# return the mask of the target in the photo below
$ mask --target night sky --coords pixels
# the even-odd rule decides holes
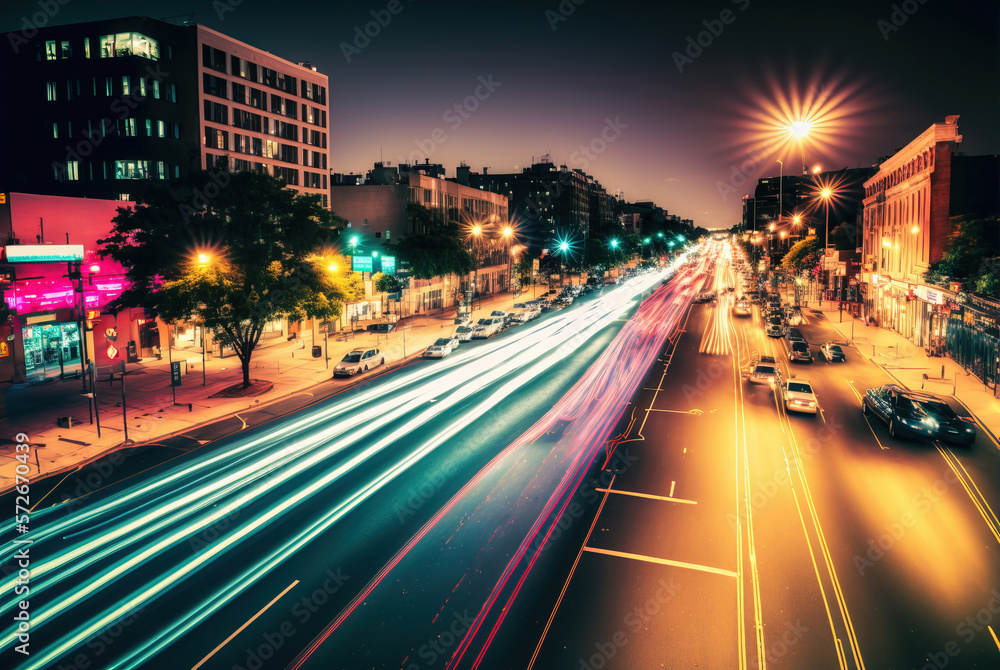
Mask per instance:
[[[309,61],[330,77],[332,170],[363,172],[381,157],[394,164],[415,159],[444,164],[450,177],[462,159],[475,170],[512,171],[549,152],[554,162],[591,173],[611,192],[622,191],[628,200],[648,199],[704,227],[728,227],[740,219],[741,199],[756,178],[778,174],[777,158],[784,158],[786,174],[799,172],[799,145],[781,136],[780,119],[794,120],[800,105],[820,114],[802,147],[806,163],[830,169],[872,164],[949,114],[959,114],[964,152],[1000,153],[1000,2],[766,2],[762,0],[668,3],[593,0],[473,2],[400,1],[397,15],[384,11],[392,2],[266,2],[255,0],[150,1],[133,5],[158,18],[193,13],[196,21],[294,62]],[[52,21],[53,25],[126,15],[127,3],[69,1]],[[0,30],[19,30],[23,16],[38,12],[38,2],[6,0],[0,13]],[[374,37],[356,41],[356,28],[373,21],[372,10],[390,18]],[[751,174],[745,183],[732,169],[742,166]],[[699,35],[704,46],[688,47]]]

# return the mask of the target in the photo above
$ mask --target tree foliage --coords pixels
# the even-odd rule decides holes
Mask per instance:
[[[787,271],[796,274],[811,271],[817,264],[822,256],[823,244],[817,237],[797,241],[785,254],[781,261],[781,267]]]
[[[976,278],[988,273],[991,269],[989,261],[997,254],[998,248],[997,242],[1000,231],[1000,221],[996,215],[986,218],[972,218],[965,216],[951,216],[952,232],[941,262],[930,269],[937,274],[961,280]]]
[[[309,317],[329,319],[340,315],[342,302],[358,293],[346,272],[345,258],[321,251],[323,247],[332,244],[337,235],[330,212],[322,208],[316,196],[303,196],[285,187],[284,182],[269,175],[251,172],[230,173],[216,170],[194,174],[190,181],[160,184],[137,195],[135,209],[119,208],[111,234],[101,241],[101,256],[113,258],[125,268],[129,286],[111,307],[141,306],[171,323],[193,318],[214,331],[218,340],[234,348],[243,366],[244,386],[250,386],[249,363],[267,322],[281,318],[297,320]]]
[[[396,244],[385,245],[404,263],[408,265],[414,277],[424,279],[451,274],[463,275],[474,270],[473,259],[457,222],[445,221],[435,216],[423,206],[411,203],[407,207],[407,215],[416,233],[405,237]]]
[[[400,281],[395,275],[385,274],[380,272],[372,275],[373,286],[375,291],[381,293],[394,293],[400,291],[402,286]]]

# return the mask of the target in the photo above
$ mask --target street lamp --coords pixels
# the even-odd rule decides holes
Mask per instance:
[[[808,135],[810,128],[810,122],[803,120],[799,120],[792,123],[789,128],[791,133],[798,141],[800,152],[800,158],[802,162],[803,175],[808,174],[808,170],[805,164],[803,142],[804,138]]]

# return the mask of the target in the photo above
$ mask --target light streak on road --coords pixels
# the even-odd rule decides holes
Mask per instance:
[[[60,635],[23,665],[24,669],[46,668],[136,609],[155,607],[155,601],[210,564],[226,563],[217,570],[227,576],[213,592],[198,594],[184,615],[147,624],[146,632],[113,667],[135,667],[146,662],[257,581],[278,558],[289,556],[337,522],[354,508],[517,391],[570,356],[634,305],[635,296],[660,280],[648,274],[606,291],[599,299],[574,306],[535,323],[520,326],[499,339],[461,351],[433,365],[412,366],[314,408],[237,435],[224,448],[205,455],[197,454],[156,478],[132,486],[61,518],[59,505],[36,511],[32,548],[43,559],[32,562],[32,596],[47,603],[32,613],[32,632],[55,627]],[[306,520],[259,560],[233,560],[252,537],[301,507],[302,503],[320,492],[335,497],[322,517]],[[252,505],[264,510],[236,525],[209,546],[191,555],[184,542]],[[14,577],[3,580],[3,609],[14,608]],[[4,554],[13,553],[14,528],[10,521],[3,526]],[[392,447],[390,464],[370,468],[373,457]],[[8,626],[1,637],[8,646],[16,639],[16,629]],[[149,569],[152,562],[168,556],[176,565]]]

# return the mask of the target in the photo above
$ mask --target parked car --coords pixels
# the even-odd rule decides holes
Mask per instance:
[[[471,321],[471,317],[467,312],[463,312],[456,315],[454,320],[454,324],[462,326],[468,325]]]
[[[820,352],[824,357],[828,363],[833,362],[846,362],[846,355],[840,345],[832,342],[827,342],[820,346]]]
[[[532,303],[528,303],[524,308],[515,313],[514,320],[519,323],[525,323],[539,317],[541,312],[540,308]]]
[[[748,379],[748,383],[768,384],[773,387],[779,385],[782,379],[780,369],[776,364],[766,363],[758,363],[752,367]]]
[[[513,314],[500,310],[495,310],[491,312],[490,317],[491,318],[500,320],[502,326],[506,326],[510,324],[512,319]]]
[[[937,439],[945,442],[966,446],[973,444],[976,438],[976,429],[972,419],[958,416],[943,399],[930,393],[911,391],[895,384],[888,384],[866,391],[862,399],[862,413],[876,416],[888,425],[890,435],[894,437],[907,437]]]
[[[813,363],[813,358],[808,343],[798,340],[790,341],[788,352],[788,357],[791,362],[802,362]]]
[[[382,333],[386,333],[390,332],[395,329],[395,324],[387,323],[375,323],[367,325],[367,331],[370,332]]]
[[[353,376],[362,372],[366,372],[370,369],[384,364],[384,357],[378,348],[372,348],[370,349],[357,349],[350,352],[335,366],[333,372],[334,376]]]
[[[472,332],[471,339],[486,339],[501,331],[504,321],[500,318],[490,318],[483,318],[478,321]]]
[[[466,325],[457,327],[454,336],[461,342],[466,342],[471,341],[473,332],[473,327]]]
[[[426,358],[442,358],[450,354],[459,344],[459,340],[455,337],[439,338],[431,345],[426,348],[422,355]]]
[[[781,384],[781,389],[783,401],[787,410],[813,414],[818,414],[818,402],[812,387],[807,380],[792,378]]]

